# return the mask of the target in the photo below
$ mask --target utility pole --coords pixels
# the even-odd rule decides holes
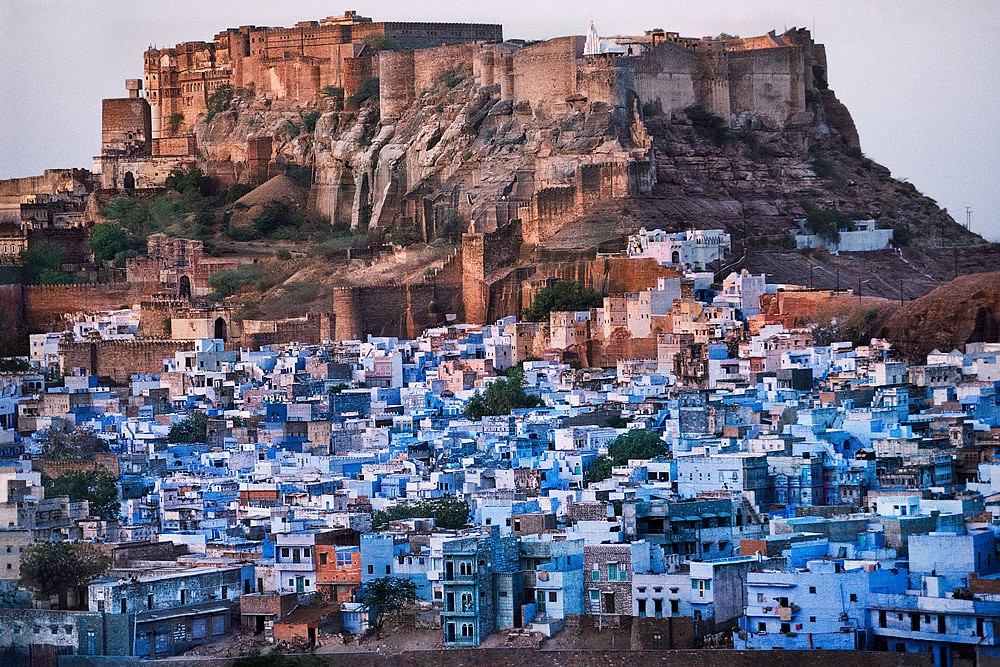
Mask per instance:
[[[904,299],[903,288],[903,284],[902,279],[899,279],[898,283],[899,287],[899,297],[900,305],[903,305]]]
[[[860,276],[858,278],[857,294],[859,306],[861,303],[861,290],[862,280]]]
[[[840,266],[836,267],[836,291],[839,292],[840,290],[840,274],[839,267]]]
[[[966,218],[966,223],[965,225],[967,230],[971,230],[971,216],[972,210],[970,206],[965,206]]]
[[[809,284],[810,290],[814,289],[814,265],[810,260],[810,282]]]
[[[953,251],[954,273],[954,278],[957,278],[958,274],[958,263],[957,250],[957,246],[953,246]]]

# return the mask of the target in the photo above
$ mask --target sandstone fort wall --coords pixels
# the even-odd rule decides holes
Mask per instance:
[[[533,107],[558,109],[565,108],[566,98],[576,93],[577,59],[582,54],[584,37],[570,37],[553,39],[519,49],[513,53],[513,102],[529,102]]]
[[[113,310],[138,304],[143,298],[157,292],[158,283],[147,283],[115,283],[72,285],[33,285],[23,287],[23,311],[26,321],[38,327],[47,327],[62,319],[63,314],[71,312],[92,312],[102,310]]]
[[[63,373],[69,373],[76,369],[85,369],[87,373],[108,378],[119,384],[127,384],[133,374],[147,374],[163,372],[163,359],[171,358],[178,351],[190,351],[194,349],[194,341],[154,340],[132,341],[111,341],[103,340],[96,342],[84,342],[60,343],[59,347],[63,360]]]

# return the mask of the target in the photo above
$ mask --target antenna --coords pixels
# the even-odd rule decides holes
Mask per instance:
[[[971,218],[972,210],[970,206],[965,206],[966,217],[966,221],[965,225],[967,229],[971,230]]]

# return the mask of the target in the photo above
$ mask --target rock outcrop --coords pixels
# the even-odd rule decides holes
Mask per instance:
[[[973,342],[1000,342],[1000,272],[995,271],[961,276],[937,288],[928,294],[897,309],[883,326],[880,335],[893,341],[902,354],[910,359],[919,360],[926,358],[927,353],[935,349],[947,352]]]

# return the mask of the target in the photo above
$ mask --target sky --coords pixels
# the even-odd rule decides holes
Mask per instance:
[[[991,240],[1000,241],[1000,2],[989,0],[951,0],[947,2],[846,0],[530,0],[481,1],[458,0],[323,0],[134,0],[130,2],[85,0],[0,0],[0,24],[5,30],[0,45],[0,179],[40,174],[46,168],[91,167],[91,157],[100,151],[101,99],[125,96],[123,79],[142,77],[142,52],[149,46],[171,46],[180,41],[209,40],[223,28],[249,24],[276,26],[341,14],[349,8],[376,20],[478,22],[503,23],[505,38],[540,39],[585,33],[592,18],[600,35],[639,34],[652,27],[696,37],[726,33],[748,36],[806,26],[827,49],[830,85],[852,113],[865,154],[934,199],[963,225],[970,206],[972,229]]]

